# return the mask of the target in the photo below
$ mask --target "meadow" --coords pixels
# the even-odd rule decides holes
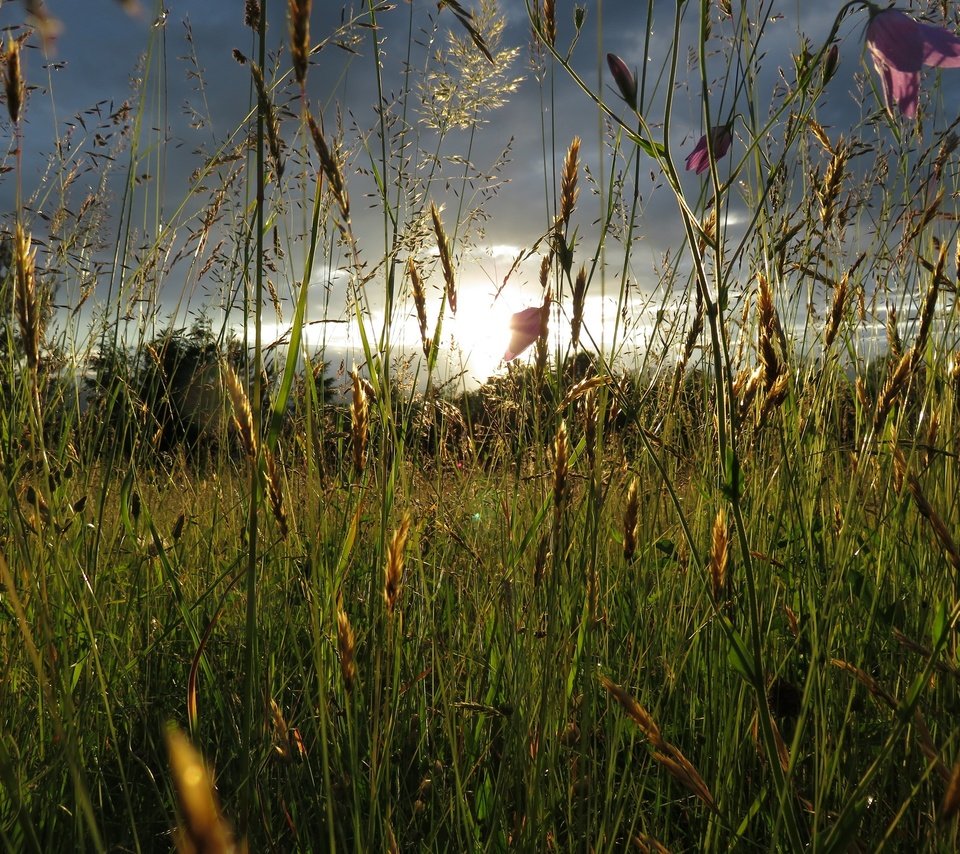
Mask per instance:
[[[98,118],[107,164],[65,134],[38,189],[25,187],[3,229],[0,406],[0,838],[6,851],[957,851],[960,799],[960,338],[955,299],[960,263],[958,138],[949,93],[960,57],[960,12],[949,4],[915,4],[910,18],[855,1],[838,9],[826,39],[772,55],[773,2],[639,3],[637,65],[598,47],[596,8],[527,0],[529,44],[509,46],[497,1],[347,5],[333,24],[306,0],[288,0],[284,29],[266,26],[276,0],[246,0],[249,47],[233,52],[250,88],[249,113],[199,158],[172,216],[138,197],[156,103],[151,73],[162,43],[153,27],[136,98]],[[512,159],[473,166],[476,135],[497,133],[496,118],[522,81],[538,88],[542,109],[543,229],[500,274],[503,289],[527,275],[537,299],[502,332],[514,358],[477,388],[457,382],[446,331],[468,298],[463,277]],[[39,99],[22,54],[56,27],[38,3],[4,46],[5,181],[22,181],[20,131]],[[311,95],[316,63],[333,50],[373,69],[379,98],[367,112]],[[638,257],[653,191],[672,202],[677,243],[651,263]],[[173,280],[220,295],[194,323],[163,323]],[[355,329],[358,359],[340,371],[314,330]],[[694,138],[678,137],[680,92],[698,103]],[[550,122],[563,109],[583,114],[581,134],[561,140]],[[408,52],[402,87],[382,83],[392,51]],[[601,290],[616,307],[602,328],[589,308]],[[559,79],[576,83],[579,103],[551,101]],[[342,292],[302,284],[333,270]],[[109,174],[118,176],[123,204],[107,204]],[[400,20],[407,44],[380,37]],[[81,189],[102,171],[101,193]]]

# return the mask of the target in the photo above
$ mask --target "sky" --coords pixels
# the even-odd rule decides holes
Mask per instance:
[[[82,347],[83,328],[124,292],[124,316],[139,329],[188,324],[204,306],[219,323],[222,304],[238,288],[236,233],[250,199],[231,184],[233,207],[214,227],[195,257],[175,262],[177,239],[195,252],[199,241],[187,241],[230,168],[216,170],[193,195],[196,171],[219,146],[234,144],[248,123],[252,100],[249,68],[236,62],[233,51],[255,56],[254,36],[244,25],[240,0],[143,0],[141,14],[127,14],[115,0],[47,0],[46,7],[63,27],[46,58],[36,35],[26,43],[24,68],[31,90],[23,132],[21,194],[34,213],[35,231],[39,236],[58,202],[49,162],[65,139],[77,172],[70,187],[71,211],[93,195],[113,217],[98,223],[100,243],[86,273],[59,295],[62,312],[81,323],[74,335]],[[444,323],[444,344],[454,343],[478,380],[497,369],[509,335],[509,315],[541,300],[536,253],[503,286],[503,279],[520,250],[530,249],[549,226],[553,183],[571,139],[582,138],[575,266],[589,262],[596,250],[601,181],[609,178],[611,133],[590,99],[558,65],[549,62],[540,82],[531,66],[530,27],[524,0],[500,0],[505,23],[500,48],[518,50],[508,76],[522,79],[498,109],[483,113],[477,127],[453,131],[442,141],[439,173],[407,207],[410,212],[435,202],[451,232],[461,205],[479,204],[484,218],[455,235],[460,294],[458,316]],[[348,50],[329,41],[343,20],[366,5],[319,0],[312,5],[311,40],[324,46],[313,55],[308,80],[309,105],[329,133],[341,126],[351,155],[347,171],[355,234],[368,265],[383,256],[384,210],[373,194],[377,92],[370,29],[356,29]],[[671,306],[669,293],[658,285],[664,257],[680,249],[676,202],[646,160],[639,171],[640,216],[627,273],[631,286],[627,316],[635,348],[642,348],[651,317]],[[284,319],[268,309],[267,341],[282,334],[292,315],[293,283],[302,277],[303,241],[312,186],[296,188],[298,174],[309,184],[317,163],[305,159],[306,135],[297,136],[299,103],[292,83],[274,91],[288,156],[287,187],[271,196],[283,253],[271,274]],[[611,51],[639,69],[648,25],[643,2],[585,2],[586,18],[569,60],[591,90],[629,123],[633,121],[615,92],[603,56]],[[378,16],[383,96],[396,106],[405,90],[405,61],[415,69],[432,68],[433,51],[444,47],[446,30],[465,35],[451,13],[430,0],[398,0]],[[773,93],[803,34],[817,50],[841,4],[826,0],[750,4],[764,20],[762,71],[756,91]],[[308,327],[313,340],[326,340],[332,351],[358,344],[349,313],[343,255],[335,249],[313,269],[310,320],[333,320]],[[848,17],[840,29],[841,68],[818,115],[825,127],[839,126],[864,109],[861,80],[868,72],[861,48],[866,15]],[[113,270],[111,247],[128,237],[133,247],[165,228],[178,230],[168,255],[169,273],[126,278]],[[597,339],[611,335],[623,251],[611,243],[588,293],[587,324]],[[670,143],[678,165],[703,132],[700,95],[684,67],[677,93]],[[649,84],[662,104],[664,84],[654,81],[672,38],[674,0],[654,1]],[[285,2],[267,0],[270,81],[289,71]],[[112,162],[103,157],[120,136],[109,119],[127,100],[141,120]],[[560,0],[557,44],[564,53],[574,38],[574,4]],[[696,3],[689,3],[679,31],[685,58],[695,49],[697,28]],[[707,63],[718,93],[727,61],[724,42],[715,40]],[[378,330],[383,314],[382,274],[368,285],[372,326]],[[24,4],[7,0],[0,4],[0,28],[16,27],[25,19]],[[17,170],[0,175],[3,211],[16,209]],[[418,123],[423,115],[406,114],[423,153],[432,151],[437,136]],[[395,320],[406,344],[417,339],[411,305]],[[442,286],[434,274],[428,293],[428,314],[433,323]],[[465,194],[459,179],[467,155],[477,175]],[[704,179],[684,172],[683,187],[695,200]],[[137,303],[135,290],[156,286],[156,301]],[[201,276],[205,258],[223,239],[218,260]],[[9,145],[3,165],[15,166],[14,140],[6,123]],[[648,119],[656,129],[661,117],[654,108]],[[129,173],[136,180],[129,192],[123,190]],[[722,36],[724,24],[715,13],[715,27]]]

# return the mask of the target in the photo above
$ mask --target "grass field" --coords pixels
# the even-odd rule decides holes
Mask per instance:
[[[376,28],[391,15],[423,28],[418,4],[359,3],[328,33],[308,2],[289,2],[289,32],[267,31],[268,0],[248,0],[250,112],[197,169],[173,218],[132,203],[116,214],[63,179],[87,154],[66,148],[38,192],[63,218],[39,220],[25,201],[6,223],[0,426],[0,838],[8,851],[784,851],[956,851],[960,800],[960,466],[960,335],[955,304],[959,260],[957,135],[943,104],[950,69],[923,72],[919,120],[885,99],[869,63],[861,69],[862,111],[844,127],[821,124],[837,62],[857,63],[868,11],[844,6],[827,40],[779,58],[765,53],[770,4],[682,4],[656,23],[671,39],[661,66],[605,65],[601,87],[577,77],[579,14],[566,4],[531,5],[528,68],[504,39],[494,0],[431,9],[432,38],[402,91],[350,122],[307,97],[311,61],[342,43],[378,69],[392,60]],[[538,312],[521,357],[477,390],[447,380],[444,324],[452,321],[468,249],[483,242],[483,212],[509,168],[505,159],[485,186],[469,164],[474,137],[521,84],[531,76],[548,106],[556,80],[579,79],[584,134],[603,159],[599,173],[581,162],[581,142],[544,131],[545,228],[513,265],[539,276]],[[701,180],[685,175],[672,125],[681,79],[703,96],[703,128],[729,127],[705,148]],[[673,204],[678,242],[657,264],[657,282],[635,255],[650,172]],[[157,326],[172,280],[192,289],[221,274],[223,301],[191,329]],[[18,180],[26,71],[11,40],[3,56],[11,180]],[[359,367],[339,374],[306,341],[311,317],[356,329]],[[148,91],[111,124],[115,170],[139,161],[153,103]],[[339,271],[347,294],[324,303],[301,284],[320,268]],[[603,290],[617,306],[606,328],[591,325],[587,296]],[[98,304],[92,331],[58,305]],[[276,306],[287,334],[284,348],[265,337]],[[373,200],[380,230],[372,235],[354,223]],[[955,33],[956,21],[931,4],[927,21]],[[445,180],[463,203],[439,205],[433,191]],[[772,92],[761,85],[763,63],[782,68]],[[129,320],[133,303],[147,303],[152,322]],[[244,317],[231,336],[228,307]]]

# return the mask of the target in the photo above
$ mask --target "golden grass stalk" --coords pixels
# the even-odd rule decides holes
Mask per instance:
[[[581,266],[574,283],[572,294],[573,303],[571,325],[571,345],[575,348],[579,347],[580,334],[582,325],[587,287],[587,276],[585,268]]]
[[[579,153],[581,142],[580,137],[574,136],[566,155],[561,178],[560,209],[558,224],[566,228],[575,209],[579,193],[578,185]]]
[[[725,598],[729,558],[729,531],[725,512],[722,506],[718,511],[714,521],[712,530],[709,569],[713,599],[717,604]]]
[[[39,363],[40,342],[42,337],[42,314],[36,284],[35,258],[37,253],[32,247],[32,240],[30,235],[26,233],[21,224],[17,221],[14,238],[15,296],[15,307],[27,363],[31,370],[35,370]]]
[[[636,553],[638,526],[638,487],[636,478],[632,478],[628,487],[623,519],[623,556],[626,561],[631,561]]]
[[[311,7],[311,0],[289,0],[288,4],[291,48],[291,56],[295,77],[302,89],[305,85],[310,52],[309,35],[309,27]]]
[[[242,444],[249,459],[256,460],[258,455],[258,443],[250,403],[245,389],[233,367],[227,363],[221,363],[221,374],[232,404],[233,412],[233,422],[241,437]]]
[[[411,291],[417,315],[420,334],[425,357],[429,359],[432,348],[432,341],[427,332],[427,320],[425,304],[426,299],[424,288],[413,258],[409,257],[407,267],[411,282]]]
[[[279,133],[279,120],[265,83],[262,70],[256,62],[250,60],[251,71],[258,94],[261,109],[264,116],[264,124],[267,136],[268,149],[273,162],[277,181],[283,178],[284,162],[282,154],[282,145]]]
[[[320,160],[322,171],[327,180],[341,213],[345,225],[350,222],[350,205],[341,164],[339,159],[327,144],[321,129],[311,115],[308,114],[307,119],[312,138]]]
[[[345,688],[348,693],[352,692],[353,687],[356,677],[355,652],[355,636],[349,618],[342,605],[342,601],[337,602],[337,640],[341,671]]]
[[[268,496],[273,514],[276,521],[282,537],[285,538],[289,532],[288,522],[283,497],[283,491],[277,468],[275,457],[268,448],[264,447],[265,476]]]
[[[618,703],[639,728],[653,748],[651,755],[673,778],[696,796],[714,812],[719,812],[715,801],[707,785],[700,774],[679,749],[664,739],[660,730],[653,718],[628,692],[604,676],[600,676],[601,684]]]
[[[450,241],[445,232],[439,211],[435,204],[431,203],[431,216],[438,247],[438,251],[445,284],[447,299],[452,313],[456,314],[457,304],[457,294],[452,259]]]
[[[22,108],[25,98],[25,86],[22,74],[22,69],[20,55],[20,42],[9,36],[4,59],[4,79],[8,113],[13,124],[18,126]]]
[[[366,467],[369,430],[368,405],[366,392],[358,372],[355,368],[351,373],[353,383],[352,388],[352,399],[350,407],[351,423],[352,456],[355,473],[360,476]]]
[[[183,824],[177,833],[176,848],[180,854],[225,854],[238,851],[230,828],[221,813],[210,774],[201,756],[188,739],[178,728],[172,726],[167,729],[166,736],[169,763],[182,814]]]
[[[403,517],[399,526],[395,532],[388,547],[385,568],[384,598],[386,602],[388,615],[392,615],[400,595],[402,585],[404,565],[404,551],[409,532],[411,520],[408,512]]]

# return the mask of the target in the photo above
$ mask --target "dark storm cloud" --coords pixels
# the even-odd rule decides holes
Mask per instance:
[[[145,86],[147,121],[165,120],[161,201],[168,213],[189,193],[189,177],[203,161],[200,145],[208,150],[242,127],[251,102],[249,68],[238,65],[230,55],[234,48],[253,53],[253,35],[243,26],[242,5],[234,0],[168,0],[166,18],[156,19],[157,5],[150,3],[143,17],[126,16],[114,0],[50,0],[48,7],[65,25],[54,55],[45,61],[37,47],[29,50],[25,68],[29,82],[52,87],[52,97],[36,91],[30,99],[24,144],[25,184],[41,175],[43,155],[52,152],[55,127],[97,102],[117,105],[137,96],[129,81],[142,75],[144,52],[154,51]],[[473,142],[471,159],[480,172],[488,169],[511,139],[511,153],[499,192],[485,203],[484,239],[486,245],[529,246],[549,225],[547,201],[571,138],[582,137],[581,159],[591,175],[600,178],[600,156],[609,154],[611,123],[599,126],[591,100],[560,67],[548,62],[547,85],[541,88],[530,69],[530,27],[522,0],[501,2],[506,22],[502,45],[520,48],[514,71],[526,77],[504,107],[487,115]],[[620,115],[632,123],[614,89],[603,57],[610,50],[639,70],[648,27],[652,27],[646,85],[648,101],[654,105],[645,119],[660,134],[665,80],[659,75],[673,36],[674,0],[655,2],[652,22],[645,19],[646,3],[605,2],[601,19],[594,3],[586,3],[585,25],[570,60],[575,71]],[[329,44],[314,56],[309,77],[310,104],[332,130],[339,114],[350,137],[354,125],[365,134],[375,128],[378,95],[373,72],[371,31],[361,30],[350,52]],[[776,4],[764,26],[762,68],[756,87],[760,111],[764,97],[775,98],[781,72],[792,80],[792,59],[803,33],[816,51],[829,31],[838,4],[817,0],[804,4],[798,21],[795,4]],[[412,65],[422,68],[427,60],[424,44],[437,17],[456,31],[457,22],[433,2],[400,3],[378,17],[383,54],[382,77],[385,100],[402,95],[409,40],[413,32]],[[639,279],[651,278],[655,259],[680,246],[676,205],[650,160],[643,160],[639,174],[642,205],[634,274]],[[696,4],[688,4],[680,27],[681,63],[670,144],[677,167],[704,131],[699,85],[691,75],[698,29]],[[841,26],[841,68],[818,112],[822,123],[843,128],[858,105],[853,73],[863,74],[861,38],[866,16],[859,13]],[[382,249],[382,212],[366,194],[372,189],[368,177],[349,173],[356,228],[370,263]],[[708,70],[719,120],[747,107],[731,103],[732,85],[720,98],[730,52],[722,38],[711,41]],[[578,219],[580,246],[585,256],[596,246],[599,205],[589,181],[582,175]],[[315,2],[310,30],[314,42],[332,35],[341,20],[340,3]],[[270,43],[275,51],[286,43],[286,3],[268,3]],[[573,4],[559,3],[558,47],[565,52],[574,35]],[[430,188],[438,204],[447,204],[451,219],[459,201],[454,183]],[[23,6],[8,2],[0,8],[0,26],[22,22]],[[13,209],[15,184],[10,173],[0,183],[3,206]],[[683,172],[683,185],[694,199],[703,179]],[[278,102],[297,110],[292,85],[277,92]],[[730,24],[715,21],[714,34],[723,38],[731,32]],[[331,270],[318,270],[321,285],[333,277]],[[287,71],[289,57],[284,47],[278,66]],[[334,284],[335,302],[343,302],[342,286]],[[45,62],[62,63],[57,70],[43,71]],[[287,120],[283,133],[291,134],[296,122]],[[868,92],[868,110],[877,106]]]

